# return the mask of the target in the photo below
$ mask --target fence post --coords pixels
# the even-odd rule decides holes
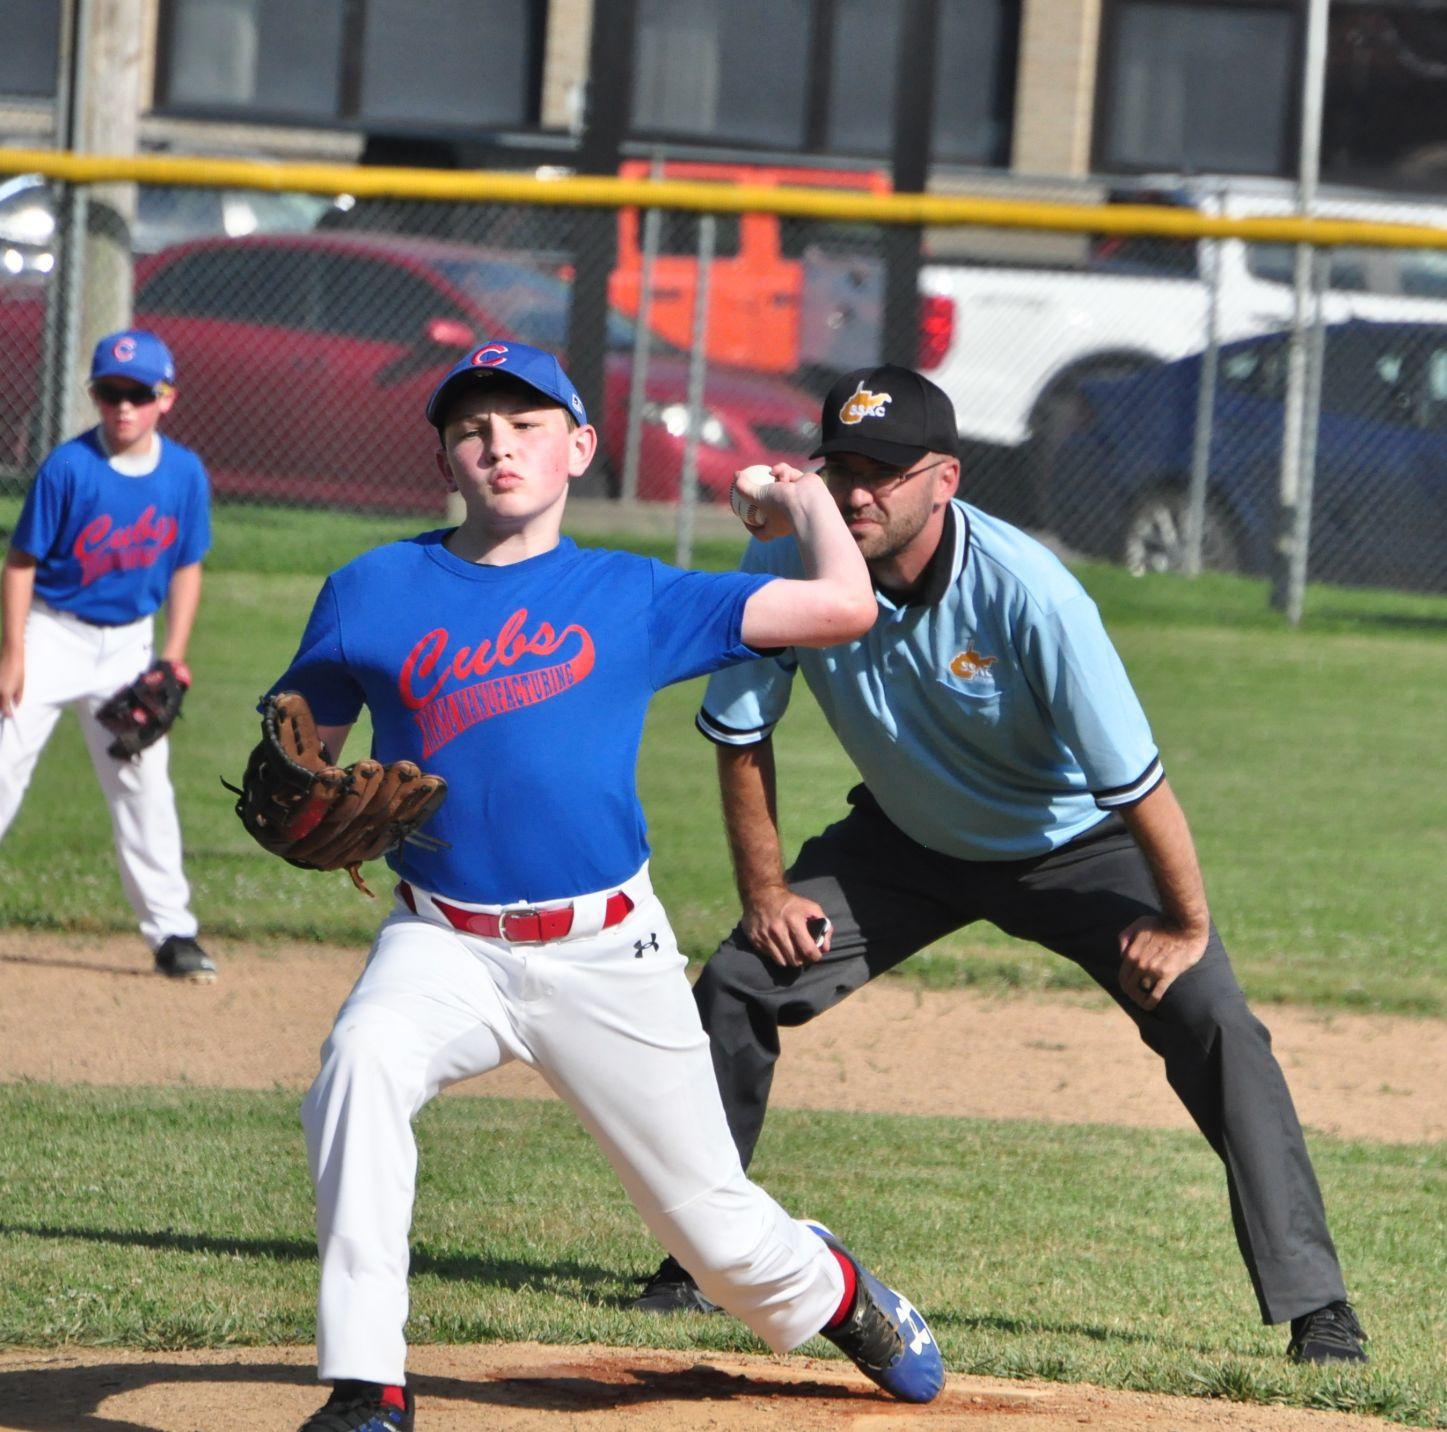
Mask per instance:
[[[1285,613],[1293,626],[1301,621],[1302,593],[1290,590],[1296,573],[1304,573],[1304,563],[1297,561],[1296,546],[1302,528],[1299,510],[1302,489],[1303,423],[1306,406],[1307,362],[1306,341],[1307,309],[1312,287],[1313,249],[1305,242],[1296,246],[1293,291],[1293,315],[1288,350],[1287,390],[1283,419],[1277,538],[1273,564],[1271,606]],[[1319,169],[1322,114],[1324,91],[1328,0],[1309,0],[1303,85],[1298,182],[1298,208],[1309,217],[1314,206]]]
[[[642,213],[643,229],[638,307],[635,316],[635,330],[623,470],[621,478],[621,500],[632,503],[637,500],[643,407],[646,401],[646,381],[651,352],[651,307],[653,266],[659,243],[661,216],[657,208],[650,207]],[[650,168],[650,177],[658,181],[663,175],[661,152],[655,151]]]
[[[1208,240],[1203,244],[1202,257],[1210,265],[1210,279],[1207,292],[1206,339],[1199,376],[1186,519],[1184,565],[1185,574],[1190,577],[1198,576],[1202,568],[1202,550],[1204,537],[1206,502],[1219,361],[1219,300],[1221,284],[1221,248],[1216,240]]]
[[[1312,322],[1307,338],[1300,452],[1301,467],[1287,581],[1285,613],[1292,626],[1300,623],[1304,610],[1304,592],[1308,567],[1318,432],[1320,416],[1325,344],[1322,293],[1329,262],[1320,249],[1314,249],[1312,267]]]
[[[676,564],[687,569],[692,562],[695,509],[697,505],[697,454],[704,414],[707,337],[711,269],[715,248],[715,215],[706,212],[699,217],[698,260],[687,393],[688,421],[680,479],[676,540]]]

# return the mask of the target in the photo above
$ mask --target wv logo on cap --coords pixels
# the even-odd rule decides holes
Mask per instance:
[[[854,393],[846,400],[839,413],[840,421],[847,425],[856,425],[867,417],[886,417],[885,406],[893,401],[892,395],[885,393],[875,393],[865,389],[861,380]]]
[[[508,349],[505,344],[495,343],[478,348],[471,356],[470,362],[474,366],[495,366],[501,363],[507,357]]]

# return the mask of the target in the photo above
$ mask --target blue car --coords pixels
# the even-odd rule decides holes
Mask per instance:
[[[1432,590],[1447,590],[1447,326],[1357,321],[1327,327],[1308,574],[1314,580]],[[1080,552],[1118,560],[1137,573],[1183,568],[1186,510],[1202,359],[1196,355],[1122,378],[1083,384],[1072,432],[1060,446],[1053,473],[1050,525],[1060,539]],[[1277,333],[1225,345],[1219,352],[1203,536],[1203,564],[1212,570],[1269,572],[1275,535],[1288,349],[1287,335]]]

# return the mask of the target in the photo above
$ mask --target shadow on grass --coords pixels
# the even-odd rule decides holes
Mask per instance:
[[[963,1332],[992,1332],[1018,1336],[1049,1334],[1077,1337],[1095,1342],[1153,1344],[1161,1342],[1159,1336],[1096,1325],[1009,1316],[1000,1314],[932,1313],[928,1314],[931,1325]]]
[[[484,1380],[416,1374],[411,1380],[420,1403],[444,1401],[474,1407],[575,1415],[664,1402],[718,1403],[729,1399],[768,1397],[771,1402],[838,1401],[842,1418],[867,1412],[887,1399],[864,1383],[858,1389],[807,1379],[792,1381],[756,1379],[700,1363],[679,1370],[629,1364],[627,1357],[598,1359],[582,1348],[559,1348],[557,1371]],[[41,1367],[0,1371],[0,1400],[6,1427],[16,1432],[157,1432],[153,1424],[102,1413],[101,1404],[137,1391],[169,1385],[218,1385],[229,1388],[230,1406],[209,1409],[229,1426],[274,1426],[261,1414],[276,1411],[274,1386],[313,1387],[316,1379],[311,1367],[278,1363],[179,1363],[158,1359],[148,1362],[111,1362],[79,1367]]]
[[[160,1252],[205,1253],[226,1257],[263,1259],[278,1262],[314,1262],[317,1256],[316,1244],[310,1240],[235,1238],[170,1230],[127,1230],[17,1223],[0,1220],[0,1236],[28,1237],[57,1241],[90,1243]],[[424,1245],[413,1245],[409,1267],[413,1276],[431,1276],[443,1281],[518,1291],[537,1287],[541,1279],[562,1277],[587,1287],[615,1288],[620,1270],[562,1260],[543,1263],[492,1259],[479,1256],[431,1253]],[[618,1301],[609,1295],[600,1301]]]

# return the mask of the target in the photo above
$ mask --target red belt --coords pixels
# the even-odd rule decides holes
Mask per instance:
[[[544,909],[522,908],[495,914],[467,910],[432,896],[430,902],[453,926],[464,933],[490,938],[500,938],[514,944],[542,944],[567,938],[574,921],[574,905],[568,904]],[[620,924],[634,908],[634,901],[624,891],[617,891],[607,899],[602,929]],[[414,914],[418,913],[416,898],[408,882],[399,880],[397,890],[404,902]]]

